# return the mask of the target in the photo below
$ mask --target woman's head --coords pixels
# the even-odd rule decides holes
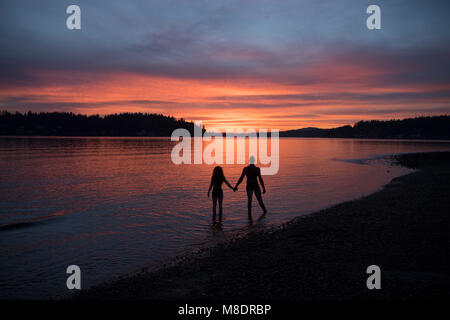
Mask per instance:
[[[223,179],[224,177],[223,169],[219,166],[216,166],[213,171],[213,178],[216,179]]]

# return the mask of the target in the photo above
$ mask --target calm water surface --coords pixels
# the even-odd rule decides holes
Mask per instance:
[[[373,192],[396,176],[407,172],[406,168],[389,168],[384,161],[365,161],[381,155],[409,152],[450,150],[450,143],[441,142],[280,138],[280,169],[277,175],[264,177],[268,192],[263,197],[270,213],[260,220],[261,211],[254,200],[254,220],[251,225],[247,219],[245,182],[235,194],[224,185],[224,217],[221,230],[211,224],[211,206],[207,193],[213,165],[173,165],[170,155],[174,143],[165,138],[24,138],[2,137],[0,143],[0,298],[44,298],[67,292],[65,270],[69,264],[80,265],[82,272],[82,286],[86,287],[125,273],[131,272],[160,259],[200,246],[211,245],[231,236],[278,225],[300,215]],[[237,182],[243,165],[223,165],[226,178],[233,184]]]

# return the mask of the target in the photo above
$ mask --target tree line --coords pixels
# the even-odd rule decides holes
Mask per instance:
[[[17,112],[13,113],[6,111],[0,111],[0,135],[28,135],[51,136],[171,136],[173,130],[180,128],[186,129],[193,135],[195,123],[160,114],[150,113],[125,113],[105,115],[88,115],[76,114],[69,112],[47,112],[35,113],[30,111],[26,113]]]
[[[348,125],[330,129],[308,128],[280,132],[280,136],[289,137],[320,137],[343,138],[362,138],[385,139],[441,139],[446,140],[450,139],[450,116],[446,115],[440,116],[408,118],[407,119],[382,121],[378,120],[364,121],[359,121],[352,126]]]
[[[35,113],[30,111],[26,113],[0,111],[0,135],[29,135],[52,136],[170,136],[175,129],[182,128],[187,129],[193,136],[195,123],[156,113],[125,113],[105,115],[85,115],[68,112],[47,112]],[[406,119],[382,121],[378,120],[366,121],[360,121],[352,125],[348,125],[330,129],[306,128],[280,132],[280,137],[316,137],[339,138],[363,138],[386,139],[450,139],[450,115],[410,118]]]

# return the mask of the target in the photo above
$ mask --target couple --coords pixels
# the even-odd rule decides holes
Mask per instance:
[[[222,219],[222,205],[223,195],[222,184],[224,182],[235,192],[245,176],[247,176],[247,187],[246,187],[248,199],[248,217],[250,221],[252,218],[251,214],[252,198],[252,194],[254,193],[264,213],[263,214],[268,213],[262,200],[261,191],[258,182],[258,178],[264,193],[266,192],[263,180],[259,168],[254,165],[255,159],[252,155],[249,160],[250,165],[244,168],[242,174],[234,188],[229,184],[224,175],[222,168],[218,166],[214,168],[210,186],[208,192],[208,198],[212,188],[213,212],[213,218],[215,221],[216,215],[216,208],[217,200],[219,203],[219,219]]]

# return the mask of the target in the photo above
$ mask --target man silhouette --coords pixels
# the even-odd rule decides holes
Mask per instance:
[[[255,195],[261,208],[263,209],[264,214],[268,213],[262,200],[261,191],[258,182],[258,178],[264,193],[266,193],[266,191],[262,177],[260,172],[260,168],[254,165],[255,161],[255,156],[250,156],[249,161],[250,165],[244,168],[242,174],[233,190],[236,191],[239,185],[242,181],[245,175],[247,178],[247,185],[246,187],[248,199],[248,217],[251,221],[252,217],[251,213],[252,201],[252,194],[255,193]]]

